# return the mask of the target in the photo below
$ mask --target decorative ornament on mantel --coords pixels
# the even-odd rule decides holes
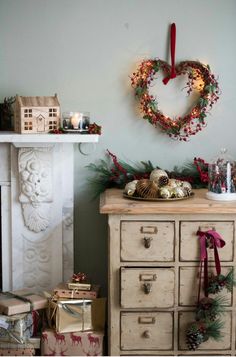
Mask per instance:
[[[211,161],[208,166],[208,176],[209,178],[208,191],[206,195],[207,199],[222,201],[236,201],[236,161],[227,154],[227,150],[224,148],[222,148],[219,156],[218,156]]]
[[[21,203],[25,225],[32,231],[36,233],[43,231],[50,225],[50,204],[53,200],[52,193],[52,148],[46,147],[48,148],[20,148],[18,155],[19,176],[20,184],[20,190],[19,200]]]
[[[176,65],[175,64],[176,27],[174,23],[171,26],[171,66],[165,61],[158,59],[148,59],[143,61],[140,65],[137,71],[132,74],[131,79],[131,84],[135,91],[135,94],[140,103],[140,109],[143,114],[143,118],[156,127],[158,127],[170,137],[182,141],[187,141],[191,135],[194,135],[203,129],[206,125],[206,118],[209,111],[219,98],[219,87],[215,76],[211,73],[209,65],[205,65],[198,61],[183,61]],[[187,75],[188,78],[186,86],[188,96],[194,91],[199,92],[199,98],[197,102],[187,114],[182,117],[171,118],[164,114],[160,109],[156,98],[149,93],[149,89],[157,75],[161,70],[164,74],[163,82],[165,86],[170,80],[182,75]]]

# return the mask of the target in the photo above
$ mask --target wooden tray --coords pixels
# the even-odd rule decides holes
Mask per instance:
[[[148,201],[161,201],[166,202],[184,200],[191,198],[194,196],[194,192],[190,192],[192,193],[188,196],[187,196],[180,198],[167,198],[169,199],[161,198],[144,198],[136,196],[130,196],[124,193],[123,192],[123,197],[129,199],[133,200]]]

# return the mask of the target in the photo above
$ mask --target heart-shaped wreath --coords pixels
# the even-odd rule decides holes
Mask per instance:
[[[190,135],[194,135],[206,126],[206,117],[208,112],[219,98],[219,88],[218,83],[215,77],[211,72],[209,66],[196,61],[184,61],[175,66],[174,62],[175,40],[175,31],[174,34],[174,40],[171,44],[171,48],[172,66],[160,59],[149,59],[142,62],[138,69],[131,77],[131,83],[135,90],[135,96],[139,99],[141,106],[141,110],[144,119],[148,120],[153,126],[158,126],[172,138],[187,141]],[[186,88],[188,96],[194,89],[198,91],[200,96],[195,106],[184,117],[178,117],[173,119],[167,116],[158,108],[158,104],[156,98],[149,93],[149,88],[153,80],[157,77],[156,74],[161,70],[165,77],[162,83],[167,84],[170,79],[180,75],[187,75],[188,77]],[[172,25],[172,30],[176,28]],[[173,30],[172,32],[172,40],[173,38]]]

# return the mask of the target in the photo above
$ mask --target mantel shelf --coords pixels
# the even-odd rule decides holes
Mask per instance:
[[[98,142],[99,136],[94,134],[20,134],[12,132],[0,132],[0,143],[25,144],[23,143],[32,144],[45,144],[66,143],[70,144],[77,143],[94,143]]]

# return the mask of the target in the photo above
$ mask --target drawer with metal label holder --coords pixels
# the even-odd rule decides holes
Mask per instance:
[[[166,308],[174,306],[174,289],[175,273],[173,268],[127,268],[121,267],[121,306],[124,308]]]

